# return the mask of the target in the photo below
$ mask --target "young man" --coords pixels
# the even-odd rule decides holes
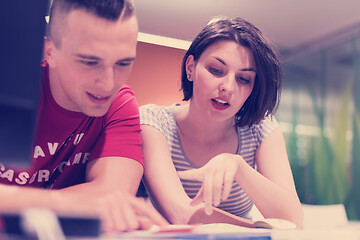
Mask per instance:
[[[42,90],[32,168],[29,172],[12,169],[8,166],[0,165],[0,210],[17,211],[31,207],[45,207],[62,214],[72,213],[85,214],[96,214],[102,217],[104,230],[109,231],[114,230],[119,231],[143,228],[145,223],[161,225],[167,223],[154,209],[134,197],[143,173],[143,156],[142,158],[138,108],[132,90],[124,84],[130,73],[136,53],[138,27],[132,0],[90,0],[86,1],[74,0],[54,0],[51,8],[49,30],[50,38],[45,40],[43,69]]]

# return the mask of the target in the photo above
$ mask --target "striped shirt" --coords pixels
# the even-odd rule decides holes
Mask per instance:
[[[154,104],[148,104],[140,107],[140,120],[141,124],[153,126],[164,134],[168,143],[174,165],[177,171],[181,171],[199,168],[189,160],[183,150],[179,136],[177,125],[173,110],[175,105],[169,106],[158,106]],[[238,127],[237,130],[239,140],[239,144],[237,152],[251,167],[255,168],[255,155],[257,149],[265,137],[279,126],[274,116],[268,116],[258,124],[248,127]],[[235,180],[233,183],[231,192],[227,200],[221,202],[218,208],[238,216],[247,217],[247,213],[251,210],[253,204],[251,200],[241,188]],[[190,198],[194,198],[201,187],[201,182],[193,180],[185,180],[181,179],[181,181],[185,191]],[[146,165],[146,158],[145,160],[145,167]]]

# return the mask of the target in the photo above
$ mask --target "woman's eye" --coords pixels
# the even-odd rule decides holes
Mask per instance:
[[[223,71],[220,69],[215,68],[211,67],[209,68],[209,72],[213,74],[213,75],[217,75],[218,76],[223,74]]]
[[[237,81],[243,83],[247,84],[251,82],[251,80],[247,78],[240,76],[238,78],[237,76]]]

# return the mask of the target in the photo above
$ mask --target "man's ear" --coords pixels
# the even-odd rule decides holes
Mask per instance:
[[[193,75],[195,72],[195,63],[193,55],[189,55],[187,58],[186,63],[186,71],[188,78],[189,81],[193,81]]]
[[[49,65],[50,66],[54,67],[55,66],[55,62],[53,57],[55,48],[54,43],[52,41],[45,37],[44,40],[43,54],[44,58]]]

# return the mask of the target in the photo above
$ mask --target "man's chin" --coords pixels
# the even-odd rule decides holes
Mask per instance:
[[[100,117],[104,116],[107,112],[109,108],[107,107],[108,108],[103,108],[89,109],[85,111],[83,111],[84,114],[90,117]]]

